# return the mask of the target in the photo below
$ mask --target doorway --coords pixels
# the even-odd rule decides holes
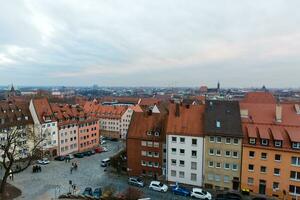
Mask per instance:
[[[259,185],[259,194],[261,194],[265,195],[266,189],[266,181],[264,180],[260,180]]]

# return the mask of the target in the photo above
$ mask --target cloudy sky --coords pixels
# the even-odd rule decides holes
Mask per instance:
[[[0,85],[7,85],[11,83],[18,85],[60,85],[73,86],[98,84],[100,86],[198,86],[203,85],[214,86],[218,80],[226,87],[237,86],[241,87],[260,86],[264,84],[268,87],[300,87],[300,0],[226,0],[221,1],[195,0],[26,0],[0,0]]]

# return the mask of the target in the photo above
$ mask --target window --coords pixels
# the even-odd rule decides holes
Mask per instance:
[[[273,189],[275,190],[279,190],[279,183],[277,182],[273,182]]]
[[[184,178],[185,174],[183,171],[180,171],[179,174],[179,178]]]
[[[219,162],[216,163],[216,168],[221,168],[221,163]]]
[[[141,144],[142,146],[146,146],[147,144],[147,142],[146,141],[142,141]]]
[[[219,156],[221,156],[221,150],[217,149],[216,151],[216,155]]]
[[[267,158],[267,153],[261,153],[261,159],[266,160]]]
[[[292,157],[291,160],[291,164],[293,165],[300,166],[300,157]]]
[[[158,152],[154,152],[154,157],[158,158],[159,157],[159,153]]]
[[[277,147],[282,147],[282,141],[276,140],[275,139],[274,146]]]
[[[229,151],[225,151],[225,157],[230,157],[231,156],[231,152]]]
[[[255,154],[255,152],[253,151],[249,151],[249,156],[250,158],[254,158]]]
[[[209,155],[214,155],[214,149],[209,149]]]
[[[274,175],[276,176],[280,176],[280,169],[278,168],[274,168]]]
[[[191,162],[191,169],[193,170],[197,170],[197,162]]]
[[[216,121],[216,127],[219,128],[221,127],[221,125],[220,121]]]
[[[220,137],[216,137],[216,141],[217,143],[221,143],[222,142],[222,138]]]
[[[253,185],[254,183],[254,179],[250,177],[248,177],[248,182],[247,180],[248,185]]]
[[[215,137],[211,136],[209,138],[210,143],[211,142],[215,142]]]
[[[239,139],[238,138],[234,138],[233,140],[233,144],[235,144],[235,145],[239,144]]]
[[[147,152],[147,156],[150,157],[152,157],[152,152]]]
[[[253,164],[249,164],[248,167],[248,171],[254,171],[254,165]]]
[[[171,165],[176,165],[177,161],[176,163],[176,159],[171,159]]]
[[[180,160],[179,165],[179,166],[184,167],[185,163],[185,161],[184,160]]]
[[[154,142],[153,145],[154,147],[158,148],[159,147],[159,143],[158,142]]]
[[[233,157],[236,158],[238,158],[238,152],[234,151],[233,153]]]
[[[261,174],[262,173],[266,173],[267,169],[265,166],[261,166],[260,169]]]
[[[293,142],[292,144],[292,148],[295,149],[300,149],[300,143],[298,142]]]
[[[191,173],[191,181],[197,181],[197,174],[193,173]]]
[[[225,175],[224,176],[224,183],[226,183],[231,182],[229,180],[229,176]]]
[[[250,138],[249,140],[249,144],[251,144],[255,145],[256,143],[256,139],[254,138]]]
[[[147,144],[148,147],[152,147],[153,146],[153,142],[148,141]]]
[[[180,143],[185,143],[185,138],[180,137],[182,138],[180,138]]]
[[[172,150],[171,148],[172,154],[176,154],[176,148],[172,148]]]
[[[141,154],[142,156],[146,156],[147,154],[147,152],[146,151],[142,151]]]
[[[269,141],[266,139],[262,139],[261,141],[261,145],[266,146],[268,146]]]
[[[209,167],[214,167],[214,162],[213,161],[209,161]]]
[[[144,166],[146,166],[146,162],[145,161],[141,161],[141,165]]]
[[[281,161],[281,155],[279,154],[275,154],[275,161]]]
[[[238,169],[238,165],[236,164],[232,164],[232,169],[233,171],[237,171]]]
[[[172,142],[177,142],[177,138],[176,137],[172,137]]]
[[[289,188],[289,192],[293,195],[300,195],[300,187],[298,186],[290,185]]]
[[[214,175],[212,174],[208,174],[208,180],[212,181],[213,179],[214,181]]]
[[[229,163],[225,163],[224,165],[224,169],[225,169],[229,170],[230,168],[230,164]]]
[[[197,157],[197,151],[193,150],[192,150],[191,154],[192,152],[192,157],[195,158]]]
[[[226,144],[231,144],[231,138],[226,138],[225,141]]]
[[[292,171],[290,173],[290,179],[293,180],[299,181],[300,179],[300,172]]]
[[[183,155],[185,154],[185,150],[184,149],[180,149],[180,154]]]
[[[175,170],[171,170],[171,176],[176,177],[176,171]]]
[[[192,145],[197,145],[197,139],[192,139]]]
[[[219,182],[221,180],[220,175],[215,175],[215,181]]]

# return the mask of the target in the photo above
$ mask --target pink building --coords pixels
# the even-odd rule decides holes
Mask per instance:
[[[86,114],[82,115],[81,115],[78,122],[78,148],[79,152],[84,152],[84,151],[92,149],[98,146],[99,144],[99,124],[97,119],[86,115]]]

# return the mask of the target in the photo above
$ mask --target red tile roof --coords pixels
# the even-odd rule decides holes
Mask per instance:
[[[259,126],[257,126],[257,127],[259,134],[260,138],[263,139],[270,139],[269,130],[269,126],[261,125]]]
[[[246,127],[248,135],[248,137],[253,138],[257,138],[257,130],[255,126],[253,125],[247,125]]]
[[[268,103],[276,103],[276,99],[275,98],[271,93],[267,92],[249,92],[249,94],[248,92],[242,101],[244,103],[263,103],[261,104]]]
[[[117,118],[115,119],[121,118],[128,108],[127,106],[102,106],[95,102],[86,102],[86,103],[84,106],[84,111],[91,114],[96,117],[101,118]]]
[[[37,115],[40,122],[41,123],[45,123],[45,119],[48,118],[50,122],[51,121],[56,121],[53,115],[53,112],[48,101],[48,99],[44,98],[40,98],[42,99],[33,99],[33,104]]]
[[[274,140],[281,140],[282,142],[283,138],[281,131],[275,126],[271,126],[270,129],[271,127],[271,132]]]
[[[287,132],[289,137],[292,142],[300,142],[300,133],[299,135],[300,131],[300,127],[296,128],[292,127],[286,127],[285,129]]]
[[[181,135],[194,136],[203,136],[204,134],[204,129],[203,125],[204,121],[203,117],[205,110],[205,105],[193,105],[185,106],[177,104],[170,104],[169,107],[168,123],[167,128],[167,134]]]

